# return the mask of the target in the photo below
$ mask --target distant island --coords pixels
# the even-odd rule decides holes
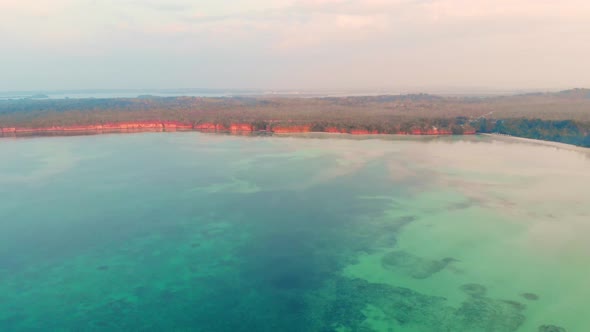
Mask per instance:
[[[46,99],[0,100],[0,135],[5,136],[42,135],[68,135],[112,132],[201,130],[223,132],[274,134],[308,132],[344,133],[358,135],[396,134],[405,135],[470,135],[480,133],[496,133],[590,147],[590,89],[574,89],[553,93],[538,93],[509,96],[479,97],[455,97],[424,94],[306,98],[279,96],[207,97],[160,97],[148,95],[129,98]]]

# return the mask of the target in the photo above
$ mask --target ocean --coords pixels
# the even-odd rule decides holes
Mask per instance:
[[[590,274],[590,153],[493,137],[393,137],[353,138],[347,135],[305,135],[285,137],[236,136],[187,132],[0,139],[0,331],[409,331],[418,332],[441,331],[590,331],[590,319],[586,317]]]

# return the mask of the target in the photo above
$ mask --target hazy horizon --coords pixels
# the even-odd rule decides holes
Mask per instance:
[[[197,97],[265,96],[296,97],[340,97],[363,96],[427,94],[442,96],[469,96],[478,97],[511,96],[535,93],[553,93],[580,88],[576,87],[565,89],[499,89],[475,87],[451,87],[443,88],[432,88],[368,89],[273,89],[251,88],[159,88],[95,89],[46,89],[11,91],[0,91],[0,100],[39,98],[61,99],[68,98],[133,98],[145,96],[172,97],[192,96]]]
[[[0,37],[4,41],[0,56],[0,92],[121,89],[125,90],[204,89],[304,90],[414,92],[451,93],[551,91],[590,86],[589,44],[585,41],[590,33],[590,3],[578,0],[560,2],[523,0],[518,1],[416,0],[241,0],[230,4],[210,1],[170,0],[124,0],[120,1],[64,0],[4,0],[0,5]]]

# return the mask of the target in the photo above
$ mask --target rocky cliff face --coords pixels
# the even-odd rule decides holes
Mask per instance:
[[[192,124],[168,121],[166,122],[131,122],[111,123],[91,125],[52,126],[46,127],[29,128],[21,127],[12,127],[0,128],[0,132],[3,134],[35,134],[69,132],[114,132],[137,131],[167,131],[190,130],[194,129]]]
[[[217,130],[217,125],[213,123],[198,123],[200,124],[196,124],[194,127],[195,130],[208,130],[213,131]]]
[[[381,134],[376,130],[372,130],[372,131],[360,129],[352,129],[350,132],[350,134],[355,135],[374,135]]]
[[[411,132],[412,135],[452,135],[452,130],[433,128],[423,130],[425,129],[412,129]]]
[[[229,130],[233,132],[251,132],[253,131],[253,127],[251,124],[241,123],[237,123],[235,124],[231,124]]]
[[[247,123],[231,123],[228,128],[222,124],[207,122],[199,123],[195,124],[172,121],[142,121],[138,122],[132,122],[110,123],[90,125],[54,126],[33,128],[17,127],[8,127],[0,128],[0,132],[3,136],[55,134],[95,133],[112,132],[166,131],[209,131],[239,133],[249,133],[254,132],[254,125]],[[267,128],[267,132],[279,134],[300,133],[306,133],[311,132],[311,125],[295,125],[293,126],[274,126]],[[433,127],[428,129],[422,129],[414,128],[409,132],[401,131],[396,134],[404,135],[452,135],[451,129],[442,129]],[[326,127],[323,132],[332,133],[347,133],[353,135],[370,135],[383,134],[376,130],[354,129],[348,130],[343,128],[333,127]],[[471,128],[464,128],[463,135],[470,135],[477,134],[475,130]]]
[[[273,133],[304,133],[311,132],[311,126],[309,125],[305,125],[301,126],[276,126],[271,129]]]
[[[346,130],[335,127],[327,127],[326,129],[325,127],[325,132],[330,133],[347,133],[347,131]]]

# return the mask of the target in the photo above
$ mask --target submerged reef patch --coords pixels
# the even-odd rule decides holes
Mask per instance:
[[[507,332],[516,331],[526,321],[523,313],[525,306],[517,302],[492,299],[485,296],[485,287],[473,283],[464,288],[478,296],[471,296],[458,307],[454,307],[449,304],[446,298],[424,294],[408,288],[398,287],[380,283],[371,283],[363,279],[336,278],[319,291],[315,298],[309,298],[310,310],[322,313],[317,322],[322,328],[318,330],[367,331],[375,331],[374,326],[420,326],[423,331],[503,331]],[[366,312],[379,312],[380,314],[367,317]]]
[[[451,327],[450,331],[515,331],[524,323],[525,319],[523,313],[525,306],[516,302],[497,300],[485,297],[473,297],[463,303],[461,307],[454,312],[454,319],[452,319]]]
[[[398,218],[397,218],[391,222],[391,227],[392,227],[394,231],[398,231],[403,227],[416,220],[418,219],[414,216],[403,216]]]
[[[567,330],[561,327],[556,326],[552,325],[543,325],[538,328],[538,332],[567,332]]]
[[[449,257],[439,260],[432,260],[419,257],[404,251],[394,251],[384,255],[381,261],[383,267],[408,275],[416,279],[424,279],[429,277],[445,268],[451,263],[457,260]]]
[[[480,296],[485,296],[487,291],[486,287],[482,285],[473,283],[469,283],[471,284],[465,284],[460,287],[461,290],[471,296],[482,297]]]

